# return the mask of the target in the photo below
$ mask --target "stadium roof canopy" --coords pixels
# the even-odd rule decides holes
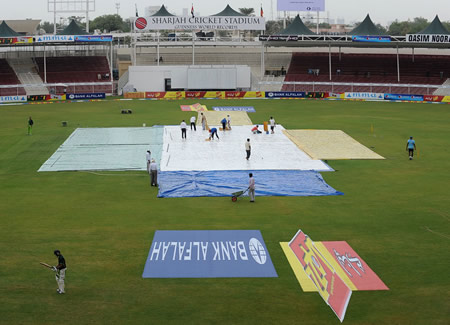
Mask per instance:
[[[299,15],[297,15],[290,25],[282,31],[277,34],[280,35],[316,35],[315,33],[311,31],[308,27],[305,26]]]
[[[88,33],[81,29],[75,21],[76,20],[72,20],[68,26],[62,31],[57,34],[60,35],[87,35]]]
[[[348,33],[350,34],[348,35],[362,36],[381,35],[385,35],[385,33],[378,28],[372,21],[368,13],[366,17],[361,24]]]
[[[430,25],[420,32],[416,34],[450,34],[450,33],[442,24],[437,14],[436,16],[432,22],[431,21]]]
[[[38,28],[41,21],[40,19],[27,19],[23,20],[6,20],[7,25],[16,32],[21,35],[36,35],[37,33]]]
[[[164,5],[162,5],[160,9],[155,13],[152,15],[150,16],[157,16],[155,17],[166,16],[174,16],[174,15],[168,12]]]
[[[227,5],[223,11],[211,16],[247,16],[243,14],[239,12],[238,12],[233,9],[227,4]]]
[[[20,36],[19,34],[9,27],[7,23],[4,20],[0,25],[0,37],[9,37]]]

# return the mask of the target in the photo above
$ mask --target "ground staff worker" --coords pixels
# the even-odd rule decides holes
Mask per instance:
[[[34,123],[34,122],[31,117],[29,117],[28,124],[28,135],[31,135],[32,131],[32,127]]]
[[[248,189],[250,200],[250,202],[255,202],[255,181],[252,173],[249,173],[249,185]]]
[[[157,176],[158,170],[157,165],[154,159],[152,159],[152,161],[150,165],[150,170],[151,182],[151,186],[157,186]]]
[[[182,139],[186,139],[186,135],[187,123],[186,125],[185,120],[182,120],[182,123],[181,121],[180,126],[182,134]]]
[[[56,272],[55,276],[58,286],[57,293],[62,294],[66,293],[65,292],[65,282],[66,263],[64,258],[59,250],[54,250],[54,254],[58,259],[58,265],[52,267],[52,270]]]

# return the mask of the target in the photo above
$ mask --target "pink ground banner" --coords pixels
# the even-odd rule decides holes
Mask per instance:
[[[304,271],[312,281],[316,287],[319,293],[324,300],[332,309],[341,321],[342,322],[345,316],[346,311],[352,292],[351,290],[339,276],[331,265],[320,252],[309,237],[300,230],[297,233],[289,243],[289,246],[301,264]]]
[[[358,290],[390,290],[367,264],[350,246],[346,241],[322,241],[321,243],[324,245],[331,255],[338,263],[352,283],[353,283]]]

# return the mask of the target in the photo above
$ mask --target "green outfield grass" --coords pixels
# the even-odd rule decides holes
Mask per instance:
[[[327,161],[337,172],[322,173],[327,183],[346,195],[326,197],[258,197],[253,206],[244,198],[233,204],[229,198],[195,198],[157,199],[157,189],[149,187],[149,177],[143,172],[120,172],[101,175],[79,172],[36,173],[38,169],[77,127],[122,127],[162,124],[178,124],[193,113],[180,111],[179,104],[191,104],[195,101],[114,101],[0,107],[0,324],[317,324],[339,324],[338,319],[317,293],[303,293],[278,243],[289,241],[299,228],[316,241],[346,240],[389,287],[390,291],[357,291],[352,294],[344,324],[450,324],[450,195],[450,105],[302,100],[209,100],[201,102],[209,107],[216,105],[254,106],[257,112],[249,114],[254,123],[260,123],[272,116],[286,128],[305,129],[340,129],[387,159],[382,161]],[[142,272],[155,230],[187,230],[260,229],[279,277],[271,278],[170,279],[141,279]],[[66,295],[57,295],[53,273],[38,264],[42,261],[55,264],[54,249],[60,249],[67,262]],[[409,162],[405,142],[411,134],[416,140],[419,157]],[[28,115],[35,120],[32,136],[26,136]],[[133,115],[120,115],[121,108],[133,109]],[[61,121],[68,121],[68,127],[61,127]]]

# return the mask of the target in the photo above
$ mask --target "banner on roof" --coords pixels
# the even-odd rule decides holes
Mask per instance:
[[[113,39],[114,38],[110,35],[75,35],[74,38],[75,42],[111,42]]]
[[[60,42],[74,42],[74,36],[72,35],[45,35],[41,36],[34,36],[35,42],[39,43]]]
[[[305,92],[289,92],[282,91],[278,92],[265,92],[265,97],[268,98],[304,98],[305,96]]]
[[[444,34],[407,34],[406,36],[406,40],[407,42],[418,43],[433,43],[450,44],[450,35]]]
[[[151,16],[149,17],[136,17],[134,21],[134,29],[138,31],[159,30],[265,30],[265,21],[264,17],[248,16],[211,16],[201,17],[179,16]]]
[[[354,35],[356,36],[351,36],[353,42],[367,42],[382,43],[391,42],[391,37],[389,36],[358,36]]]
[[[0,44],[29,44],[33,43],[33,38],[31,37],[9,37],[3,38],[4,37],[0,38]]]
[[[360,92],[345,92],[344,94],[344,98],[347,99],[369,100],[384,100],[385,98],[385,94],[383,93]]]
[[[261,234],[259,230],[212,230],[162,231],[158,230],[155,233],[146,262],[142,278],[207,278],[230,277],[278,277]]]
[[[27,96],[25,95],[19,95],[17,96],[0,96],[0,103],[4,103],[21,102],[26,102],[27,100]]]
[[[385,100],[391,100],[410,101],[422,101],[424,100],[424,96],[423,95],[419,95],[401,94],[393,94],[385,93],[384,96]]]
[[[321,11],[325,11],[325,0],[277,0],[277,10],[280,11],[314,11],[312,12]]]

